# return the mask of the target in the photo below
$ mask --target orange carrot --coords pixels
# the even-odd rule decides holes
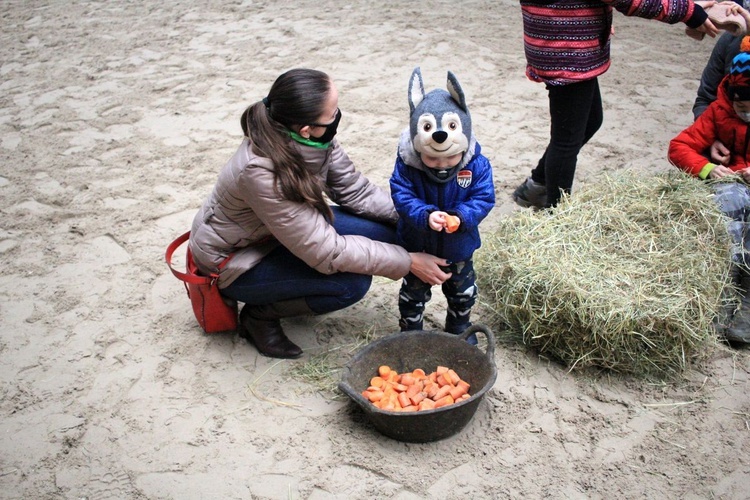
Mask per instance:
[[[410,401],[408,396],[405,392],[401,392],[398,396],[398,401],[401,407],[403,408],[411,405],[411,401]]]
[[[381,365],[378,369],[378,375],[384,379],[387,379],[390,372],[391,372],[391,368],[389,366],[385,365]]]
[[[410,373],[405,373],[401,375],[401,378],[400,383],[404,385],[410,385],[414,384],[415,380],[414,376]]]
[[[447,373],[450,377],[451,384],[453,385],[457,385],[458,381],[462,380],[461,379],[455,371],[451,369],[449,369]]]
[[[402,384],[396,383],[393,385],[394,390],[398,392],[403,392],[407,390],[407,386]]]
[[[382,377],[378,376],[376,376],[372,378],[371,377],[369,386],[373,386],[377,387],[382,388],[385,386],[385,381]]]
[[[438,375],[440,375],[447,372],[449,369],[448,367],[442,366],[437,366],[435,373]]]
[[[405,393],[408,397],[411,397],[420,392],[421,392],[422,388],[421,385],[415,384],[409,385]]]
[[[434,409],[435,407],[435,402],[431,399],[426,398],[419,403],[419,410],[425,410]]]
[[[442,374],[437,377],[437,382],[440,387],[442,387],[448,385],[453,385],[451,379],[450,374],[449,376],[447,372]]]
[[[445,215],[445,231],[448,233],[452,233],[458,230],[461,221],[458,217],[451,215]]]
[[[456,400],[463,395],[466,394],[466,388],[462,386],[457,386],[452,388],[449,392],[450,396],[455,400]]]
[[[410,400],[412,404],[417,405],[426,398],[426,394],[423,392],[419,392],[409,397],[409,401]]]
[[[379,401],[383,398],[384,394],[382,391],[378,390],[367,390],[362,393],[365,398],[374,403],[375,402]]]
[[[436,393],[432,398],[433,400],[437,401],[446,396],[450,394],[450,392],[453,387],[449,385],[445,385],[441,387],[440,387]]]
[[[428,397],[432,399],[434,399],[435,396],[439,389],[439,385],[437,383],[433,383],[428,386],[425,386],[425,391]]]
[[[454,403],[455,402],[453,398],[449,395],[446,396],[440,399],[435,402],[435,408],[437,408],[449,405]]]
[[[469,383],[463,380],[461,380],[456,384],[458,388],[459,387],[465,387],[466,391],[464,392],[468,393],[470,388],[471,387]]]

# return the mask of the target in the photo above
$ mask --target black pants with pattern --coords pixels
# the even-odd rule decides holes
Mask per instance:
[[[460,334],[471,325],[470,318],[471,309],[476,301],[478,291],[475,281],[475,273],[472,259],[462,262],[454,263],[447,267],[452,276],[442,284],[442,290],[446,298],[448,308],[446,316],[445,331],[449,333]],[[399,295],[399,305],[400,319],[399,324],[401,331],[422,330],[425,305],[432,298],[431,285],[424,282],[410,272],[403,280]]]

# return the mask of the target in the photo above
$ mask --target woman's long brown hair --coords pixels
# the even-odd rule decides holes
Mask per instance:
[[[267,103],[260,101],[248,107],[242,114],[241,125],[244,133],[251,141],[254,153],[270,159],[274,165],[277,191],[285,198],[292,201],[305,203],[317,209],[332,221],[333,215],[324,195],[324,187],[316,176],[311,174],[299,152],[290,145],[289,131],[297,132],[299,128],[307,124],[316,123],[323,112],[326,100],[331,88],[330,78],[325,73],[310,69],[292,69],[277,77],[266,98]]]

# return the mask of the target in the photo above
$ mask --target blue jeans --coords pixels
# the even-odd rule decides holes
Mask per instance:
[[[722,212],[730,218],[727,228],[732,240],[732,262],[750,269],[750,188],[742,183],[734,182],[732,183],[716,183],[711,186],[715,193],[714,197]]]
[[[263,305],[292,299],[305,298],[310,309],[318,315],[346,308],[362,299],[370,287],[373,276],[346,272],[327,275],[313,269],[283,246],[279,246],[270,253],[257,265],[245,273],[221,291],[223,295],[249,305]],[[337,207],[332,207],[334,218],[333,226],[340,235],[360,235],[374,240],[396,244],[395,227],[353,215]]]

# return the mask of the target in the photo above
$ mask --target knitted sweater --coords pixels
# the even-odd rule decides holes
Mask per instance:
[[[529,79],[554,85],[563,85],[594,78],[604,73],[610,67],[610,39],[613,7],[625,15],[652,19],[671,24],[683,21],[688,27],[696,28],[702,25],[708,17],[704,10],[689,0],[520,0],[524,29],[524,46],[527,63],[526,73]]]

